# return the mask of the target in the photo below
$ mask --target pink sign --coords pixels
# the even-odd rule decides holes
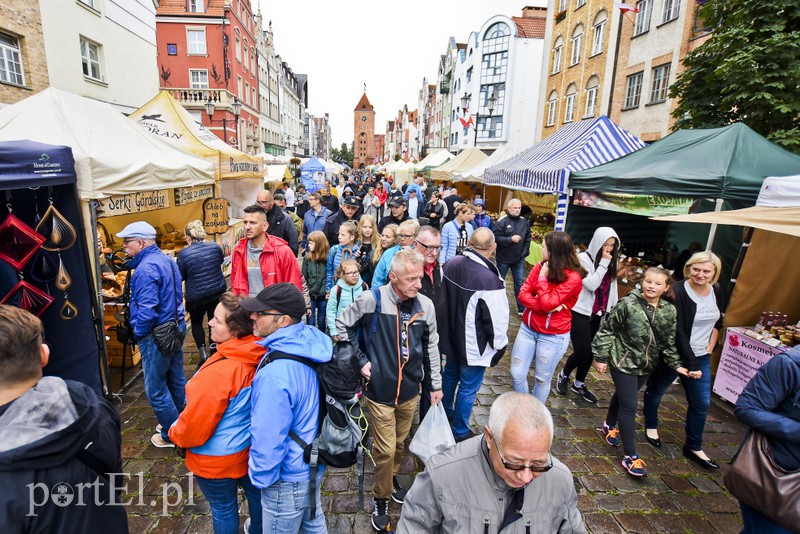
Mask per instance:
[[[743,328],[732,328],[727,329],[718,369],[713,387],[713,391],[723,398],[733,403],[737,401],[740,394],[761,366],[774,356],[781,353],[784,349],[771,347],[746,335]]]

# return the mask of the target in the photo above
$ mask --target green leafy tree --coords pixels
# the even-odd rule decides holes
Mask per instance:
[[[700,11],[700,16],[713,33],[709,40],[688,54],[683,61],[685,69],[671,87],[670,96],[679,99],[679,105],[673,113],[679,128],[699,128],[724,126],[740,120],[772,141],[794,152],[800,152],[800,2],[796,0],[710,0]]]
[[[352,168],[354,157],[353,146],[352,143],[349,148],[346,143],[342,143],[339,149],[335,148],[335,147],[331,149],[331,158],[335,161],[341,163],[345,163]]]

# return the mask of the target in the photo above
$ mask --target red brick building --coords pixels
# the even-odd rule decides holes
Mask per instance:
[[[157,57],[161,88],[168,90],[195,118],[231,145],[249,153],[261,152],[258,140],[258,105],[259,99],[257,42],[254,34],[256,28],[250,0],[161,0],[156,17]],[[212,119],[207,115],[206,104],[210,100],[214,106]],[[234,113],[236,100],[241,104],[238,120]]]
[[[372,164],[376,156],[375,147],[375,111],[364,92],[354,111],[354,135],[353,148],[354,156],[353,167],[357,169]]]
[[[374,147],[375,163],[378,163],[382,158],[384,153],[385,143],[385,134],[374,134]]]

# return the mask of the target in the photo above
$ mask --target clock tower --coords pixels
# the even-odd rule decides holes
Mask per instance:
[[[367,97],[365,91],[354,110],[354,135],[353,150],[354,156],[353,167],[357,169],[374,163],[375,154],[374,133],[375,114],[374,109]]]

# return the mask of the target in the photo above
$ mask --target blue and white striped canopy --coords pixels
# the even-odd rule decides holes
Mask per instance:
[[[644,147],[645,143],[632,134],[618,126],[605,116],[568,124],[546,139],[514,157],[485,170],[485,184],[490,185],[497,185],[517,190],[539,193],[563,194],[567,192],[569,173],[590,168],[615,160]]]

